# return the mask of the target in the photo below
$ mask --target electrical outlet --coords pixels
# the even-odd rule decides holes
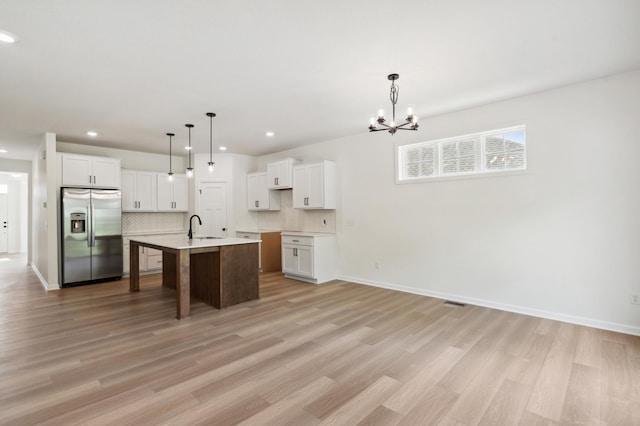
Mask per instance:
[[[640,294],[632,294],[630,297],[630,303],[633,304],[640,305]]]

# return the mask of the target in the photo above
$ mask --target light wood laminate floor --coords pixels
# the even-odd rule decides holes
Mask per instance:
[[[47,424],[58,425],[144,424],[351,425],[551,425],[555,424],[640,425],[640,338],[474,306],[454,307],[435,299],[343,282],[318,286],[286,279],[276,272],[261,276],[261,299],[218,311],[194,299],[191,318],[175,321],[175,292],[160,287],[160,275],[142,277],[140,293],[129,293],[128,280],[46,292],[21,257],[0,264],[0,424],[13,425]]]

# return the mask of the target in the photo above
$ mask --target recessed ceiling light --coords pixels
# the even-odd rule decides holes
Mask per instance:
[[[276,134],[272,131],[268,131],[264,134],[268,137],[272,137]]]
[[[8,151],[4,149],[0,149],[0,153],[7,153]]]
[[[95,137],[98,136],[98,133],[94,131],[87,131],[86,134],[91,137]]]
[[[5,31],[0,31],[0,42],[9,43],[15,43],[17,40],[17,38],[13,35]]]
[[[227,150],[227,147],[225,146],[221,146],[220,145],[219,150],[223,151]]]

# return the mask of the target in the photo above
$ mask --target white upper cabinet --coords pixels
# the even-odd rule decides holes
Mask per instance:
[[[288,189],[292,188],[292,169],[295,162],[294,158],[289,158],[267,164],[267,169],[268,189]]]
[[[177,212],[188,211],[188,183],[186,175],[182,174],[174,174],[171,182],[166,174],[157,174],[157,211]]]
[[[157,173],[153,172],[125,170],[122,170],[121,185],[122,183],[122,210],[131,212],[157,211]]]
[[[293,167],[293,207],[304,209],[336,209],[336,166],[334,162],[325,160],[320,162],[310,164],[300,165]]]
[[[280,210],[280,193],[277,191],[270,191],[267,186],[268,180],[267,173],[263,172],[253,173],[247,175],[247,195],[248,211]]]
[[[63,153],[61,164],[61,182],[62,186],[76,186],[87,187],[110,188],[120,188],[120,180],[121,172],[119,159],[112,158]]]

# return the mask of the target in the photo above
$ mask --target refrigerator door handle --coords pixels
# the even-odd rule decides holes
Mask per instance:
[[[95,245],[95,212],[93,203],[92,202],[88,208],[90,212],[90,216],[89,220],[90,224],[89,234],[88,237],[89,247],[94,247]]]

